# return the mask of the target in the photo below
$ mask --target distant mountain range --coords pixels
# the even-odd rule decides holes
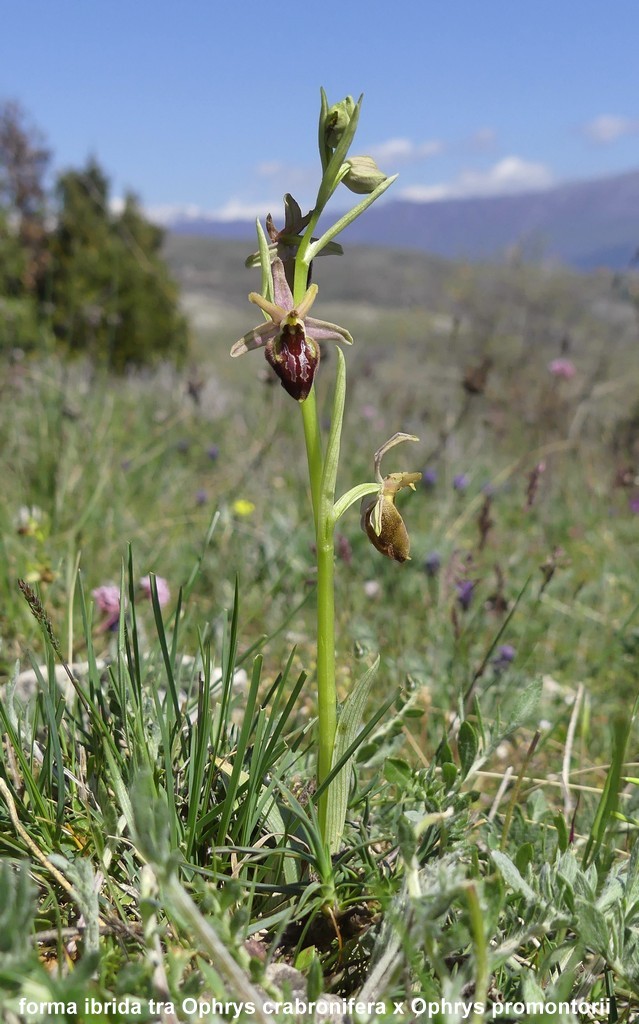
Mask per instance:
[[[578,269],[589,270],[601,267],[625,269],[639,249],[639,170],[612,177],[564,184],[550,189],[522,194],[422,202],[389,201],[376,205],[342,234],[340,240],[358,244],[418,250],[454,259],[480,260],[499,259],[519,246],[528,259],[555,260]],[[218,221],[203,217],[178,219],[167,225],[169,232],[237,239],[254,239],[254,223],[250,221]],[[272,210],[277,225],[280,211]]]

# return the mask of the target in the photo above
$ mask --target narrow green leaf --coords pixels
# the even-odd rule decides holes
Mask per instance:
[[[475,761],[478,751],[478,738],[477,733],[469,721],[465,720],[460,725],[458,739],[458,748],[462,773],[462,777],[465,778],[472,767]]]
[[[270,252],[269,244],[259,219],[256,219],[256,227],[262,276],[261,287],[261,292],[263,296],[272,301],[274,297]]]
[[[243,762],[253,725],[253,718],[257,704],[259,686],[260,682],[263,659],[259,654],[254,661],[251,681],[246,701],[245,712],[234,756],[232,772],[229,780],[222,814],[218,830],[218,845],[225,843],[227,831],[235,805],[240,782]]]
[[[186,582],[182,588],[184,600],[188,600],[200,573],[203,562],[214,532],[220,517],[219,511],[216,511],[212,517],[199,554]]]
[[[344,355],[338,346],[337,351],[338,361],[330,431],[326,451],[321,482],[321,505],[320,522],[325,522],[330,529],[333,525],[332,512],[339,461],[341,437],[346,390],[346,368]]]
[[[558,846],[560,852],[563,853],[568,849],[569,843],[569,834],[565,819],[562,813],[559,812],[553,816],[553,822],[557,830]]]
[[[380,197],[397,179],[398,174],[385,179],[380,185],[363,200],[342,217],[318,239],[308,247],[307,256],[308,260],[314,259],[328,244],[333,238],[347,227]]]
[[[380,660],[378,656],[353,689],[344,704],[337,725],[333,758],[335,766],[342,756],[357,738],[374,678],[379,668]],[[328,788],[327,806],[326,841],[331,853],[336,852],[340,844],[346,817],[351,777],[353,754]]]
[[[593,861],[603,842],[607,828],[617,808],[626,748],[630,731],[634,716],[634,712],[625,719],[618,720],[615,725],[611,762],[604,787],[583,856],[582,864],[585,868]]]
[[[168,688],[174,712],[176,726],[181,720],[181,711],[177,684],[175,679],[174,668],[169,652],[157,587],[157,579],[154,573],[150,573],[151,596],[156,628],[166,672]]]

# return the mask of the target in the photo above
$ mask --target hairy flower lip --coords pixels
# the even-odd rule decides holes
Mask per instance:
[[[304,401],[310,392],[320,358],[320,341],[341,341],[351,345],[353,339],[347,330],[337,325],[308,316],[318,292],[317,284],[310,285],[300,303],[296,307],[286,278],[283,263],[279,258],[273,262],[273,280],[274,298],[273,302],[254,292],[250,293],[249,300],[259,306],[270,318],[246,334],[233,345],[230,355],[235,358],[257,348],[264,348],[267,360],[280,378],[283,387],[298,401]]]

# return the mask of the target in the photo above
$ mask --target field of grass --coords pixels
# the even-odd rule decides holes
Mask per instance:
[[[639,822],[635,709],[639,655],[639,366],[637,281],[575,276],[518,262],[502,268],[449,266],[420,256],[362,251],[317,261],[318,315],[348,326],[356,343],[347,353],[348,389],[339,491],[372,477],[374,451],[397,429],[420,437],[394,454],[394,468],[425,473],[415,494],[397,499],[411,536],[411,560],[400,566],[374,551],[353,508],[341,521],[336,577],[338,689],[342,699],[380,654],[358,748],[342,847],[332,860],[320,843],[315,806],[315,562],[301,418],[258,352],[232,362],[228,349],[257,319],[244,297],[258,280],[241,266],[241,246],[173,238],[167,250],[195,330],[191,365],[181,375],[167,368],[115,379],[86,364],[4,357],[0,387],[0,734],[0,1005],[6,1021],[297,1020],[301,1012],[270,1004],[340,999],[333,1019],[407,1021],[632,1020],[639,1006]],[[336,354],[325,351],[317,382],[321,418],[329,418]],[[107,584],[121,589],[122,615],[109,623],[91,592]],[[169,601],[139,581],[150,573],[169,582]],[[560,356],[573,361],[574,377],[553,376],[548,365]]]

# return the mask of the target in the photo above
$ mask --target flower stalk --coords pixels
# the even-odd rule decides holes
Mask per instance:
[[[385,176],[368,156],[346,159],[359,119],[362,97],[356,104],[350,96],[331,108],[322,89],[319,129],[319,143],[322,177],[313,209],[305,217],[290,193],[285,196],[285,225],[278,232],[270,215],[266,221],[270,244],[261,225],[257,224],[259,250],[246,261],[248,266],[262,265],[262,294],[252,293],[248,298],[262,309],[266,321],[249,332],[232,347],[232,357],[260,347],[284,388],[299,403],[305,440],[317,553],[317,658],[318,754],[317,779],[319,788],[318,817],[321,834],[330,854],[338,850],[346,812],[345,786],[323,785],[336,767],[337,698],[335,664],[335,604],[334,593],[335,527],[338,520],[356,501],[368,502],[366,530],[378,550],[401,562],[408,557],[408,536],[402,519],[395,507],[395,494],[403,487],[412,487],[419,474],[398,473],[382,479],[378,466],[384,452],[402,440],[418,440],[407,434],[397,434],[375,455],[376,480],[356,486],[336,500],[335,496],[346,391],[346,366],[341,348],[337,348],[337,370],[330,430],[324,451],[318,414],[314,380],[320,361],[322,342],[353,343],[350,334],[343,327],[308,316],[319,289],[309,282],[311,261],[323,253],[342,253],[332,240],[386,191],[396,178]],[[365,197],[316,239],[313,234],[328,201],[341,183]],[[377,662],[347,699],[348,738],[356,733]],[[389,541],[388,522],[392,520],[393,535]]]

